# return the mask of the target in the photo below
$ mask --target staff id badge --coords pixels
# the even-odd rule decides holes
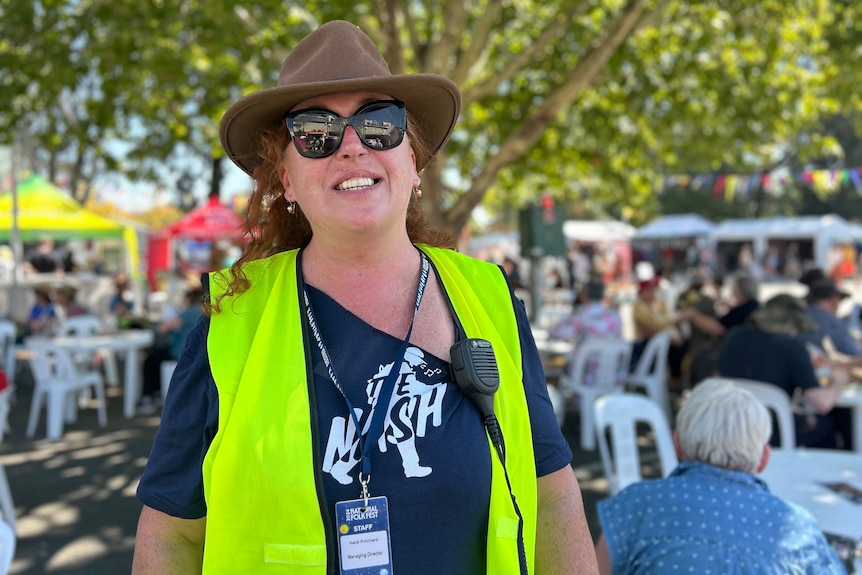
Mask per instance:
[[[393,575],[387,499],[385,496],[369,497],[366,503],[364,499],[336,502],[336,519],[338,530],[338,540],[341,575]]]

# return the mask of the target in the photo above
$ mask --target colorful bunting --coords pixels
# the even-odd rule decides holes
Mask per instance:
[[[816,193],[824,196],[834,194],[843,186],[852,184],[857,192],[862,194],[862,166],[844,169],[832,170],[810,170],[795,174],[779,170],[772,173],[698,175],[683,174],[664,176],[658,189],[664,191],[674,188],[688,188],[696,190],[710,189],[715,198],[724,198],[728,203],[738,197],[745,198],[761,186],[768,195],[779,195],[795,180],[812,186]]]

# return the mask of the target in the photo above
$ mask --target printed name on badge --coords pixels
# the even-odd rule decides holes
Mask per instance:
[[[393,575],[388,516],[388,502],[386,497],[374,497],[368,499],[367,507],[362,499],[336,503],[336,517],[338,532],[340,571],[341,575]]]

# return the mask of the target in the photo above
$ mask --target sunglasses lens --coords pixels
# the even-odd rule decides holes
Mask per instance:
[[[396,147],[401,143],[406,125],[406,114],[404,106],[394,102],[375,102],[363,108],[354,115],[352,124],[357,130],[363,143],[371,149],[386,150]]]
[[[349,118],[343,118],[336,114],[327,110],[306,110],[286,115],[285,120],[296,148],[302,156],[309,158],[322,158],[330,155],[339,149],[347,124],[354,128],[365,146],[378,150],[389,150],[401,144],[406,127],[406,109],[400,101],[380,101],[366,105]]]
[[[338,116],[325,110],[301,112],[287,118],[287,124],[297,149],[303,156],[311,158],[320,158],[330,155],[339,147],[344,131],[344,121]]]

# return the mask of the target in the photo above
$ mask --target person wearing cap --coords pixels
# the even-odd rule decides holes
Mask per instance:
[[[839,289],[834,280],[817,269],[810,270],[799,280],[809,288],[806,297],[808,304],[808,312],[811,318],[817,325],[817,329],[804,334],[800,334],[800,338],[824,350],[824,338],[829,338],[836,352],[853,357],[862,356],[862,348],[853,337],[844,322],[838,318],[838,311],[841,301],[849,296],[847,292]]]
[[[820,385],[806,346],[796,335],[816,330],[818,326],[809,317],[805,302],[788,294],[780,294],[771,298],[748,318],[745,325],[731,330],[722,340],[719,347],[718,372],[722,377],[743,378],[770,383],[784,390],[791,399],[800,391],[805,404],[811,407],[812,413],[794,413],[797,446],[838,448],[835,424],[829,415],[835,405],[835,401],[846,385],[846,380],[839,380],[825,387]],[[775,446],[778,438],[774,434],[772,441]]]
[[[229,269],[207,275],[209,312],[189,335],[174,374],[152,451],[136,493],[142,504],[132,573],[396,573],[597,573],[595,555],[568,446],[557,425],[526,315],[499,267],[458,254],[449,235],[429,228],[419,202],[421,173],[449,138],[460,109],[460,91],[452,81],[435,74],[392,74],[373,41],[352,23],[336,21],[322,25],[297,44],[284,59],[277,86],[242,97],[223,116],[220,135],[226,155],[257,182],[246,213],[247,249]]]
[[[751,392],[724,379],[715,378],[695,387],[683,404],[677,416],[673,442],[680,463],[667,478],[641,481],[628,486],[614,497],[600,501],[597,508],[603,532],[596,544],[601,574],[606,575],[689,573],[777,574],[804,573],[844,575],[846,570],[809,512],[770,493],[767,484],[758,476],[769,464],[771,423],[769,412]]]

